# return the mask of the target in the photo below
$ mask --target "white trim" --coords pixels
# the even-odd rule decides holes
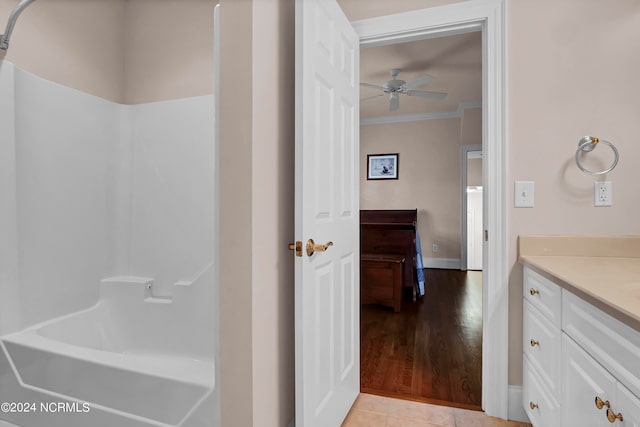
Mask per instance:
[[[506,114],[505,37],[506,9],[505,0],[470,0],[453,4],[354,22],[354,28],[360,36],[361,48],[481,30],[483,31],[483,170],[488,172],[483,175],[485,228],[489,231],[489,240],[484,242],[483,279],[483,343],[482,407],[488,415],[504,418],[508,417],[508,262],[506,220]]]
[[[435,258],[423,257],[423,268],[447,269],[454,270],[459,270],[461,265],[460,259],[456,258]]]
[[[508,419],[510,420],[522,422],[527,423],[531,422],[528,417],[522,403],[522,386],[509,385],[509,404]]]
[[[379,116],[360,119],[360,126],[369,125],[395,123],[432,120],[442,119],[461,118],[465,109],[482,108],[482,102],[478,101],[460,102],[455,111],[408,114],[389,116]]]

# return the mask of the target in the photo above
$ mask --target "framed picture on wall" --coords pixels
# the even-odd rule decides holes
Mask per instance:
[[[367,180],[398,179],[398,153],[393,154],[375,154],[367,155]]]

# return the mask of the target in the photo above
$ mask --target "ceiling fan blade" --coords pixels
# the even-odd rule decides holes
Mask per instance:
[[[399,109],[399,97],[398,93],[394,92],[390,94],[390,98],[389,109],[390,111],[394,111]]]
[[[407,89],[405,90],[410,90],[414,88],[416,88],[425,84],[435,79],[434,78],[434,77],[429,75],[425,75],[417,79],[407,83],[403,86]]]
[[[384,91],[387,89],[385,87],[368,83],[360,83],[361,87],[362,86],[368,87]]]
[[[371,96],[361,99],[360,98],[360,102],[363,102],[368,101],[372,99],[377,98],[384,95],[384,94],[381,93],[381,94]]]
[[[411,90],[406,92],[406,95],[411,96],[415,96],[424,98],[437,99],[443,99],[449,94],[447,93],[439,92],[427,91],[415,90]]]

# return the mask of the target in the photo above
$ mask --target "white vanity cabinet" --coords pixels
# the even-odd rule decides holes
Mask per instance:
[[[524,272],[523,343],[523,405],[534,427],[580,427],[603,426],[640,427],[640,364],[640,332],[626,325],[550,280],[525,266]]]

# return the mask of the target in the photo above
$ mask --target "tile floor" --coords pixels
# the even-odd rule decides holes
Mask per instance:
[[[360,394],[341,427],[527,427],[531,424],[503,420],[487,416],[483,412],[446,407],[367,394]]]

